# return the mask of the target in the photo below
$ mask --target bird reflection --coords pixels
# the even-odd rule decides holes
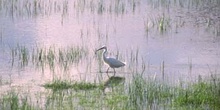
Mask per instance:
[[[124,77],[112,76],[104,83],[103,90],[104,93],[106,88],[110,88],[111,87],[112,88],[119,85],[124,83],[125,82],[125,78]]]

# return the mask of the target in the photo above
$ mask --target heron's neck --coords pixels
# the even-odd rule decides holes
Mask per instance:
[[[103,55],[103,59],[106,60],[107,59],[107,55],[105,54],[107,54],[107,50],[105,49],[104,48]]]

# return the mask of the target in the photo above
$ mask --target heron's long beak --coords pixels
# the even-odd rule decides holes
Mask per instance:
[[[106,47],[102,47],[100,48],[95,51],[95,54],[97,54],[97,51],[104,49]]]
[[[96,50],[95,53],[96,55],[98,51],[102,49],[103,48],[100,48]]]
[[[107,50],[106,46],[104,46],[100,48],[95,51],[95,55],[97,52],[98,51],[104,49],[106,49],[107,52]]]

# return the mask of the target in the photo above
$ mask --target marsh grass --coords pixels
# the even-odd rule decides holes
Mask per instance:
[[[53,80],[42,85],[46,90],[53,90],[50,92],[41,100],[46,100],[43,109],[49,110],[50,109],[112,109],[132,110],[159,109],[203,109],[220,109],[219,105],[220,101],[218,97],[220,97],[219,93],[220,89],[220,80],[215,76],[211,76],[211,80],[209,81],[199,79],[199,81],[195,83],[190,83],[185,89],[181,86],[176,86],[174,87],[166,84],[164,80],[156,80],[148,77],[145,71],[146,67],[144,62],[140,65],[139,51],[138,49],[135,51],[131,51],[129,54],[128,61],[130,61],[128,68],[133,76],[130,78],[125,78],[130,81],[126,82],[124,77],[120,77],[116,76],[112,77],[105,81],[94,81],[100,83],[94,83],[83,81],[71,81],[71,79],[58,79],[54,77]],[[11,49],[11,56],[13,64],[17,64],[16,61],[19,61],[18,65],[27,66],[31,64],[30,61],[34,65],[48,67],[53,70],[57,66],[64,68],[64,70],[68,70],[71,65],[76,64],[83,58],[87,56],[87,51],[85,48],[81,47],[59,48],[59,49],[53,47],[47,48],[36,48],[30,49],[20,46],[14,49]],[[6,108],[11,107],[11,109],[36,109],[37,103],[33,104],[28,100],[33,100],[32,97],[25,97],[15,92],[10,93],[10,94],[0,97],[2,108]],[[103,64],[101,57],[101,53],[97,55],[99,69],[100,71]],[[161,74],[164,76],[165,63],[164,60],[161,64]],[[189,62],[190,68],[191,66]]]
[[[111,87],[114,88],[114,89],[106,94],[105,93],[104,95],[102,90],[105,85],[101,83],[102,84],[97,84],[81,82],[75,82],[67,81],[59,80],[61,81],[56,81],[56,83],[47,83],[43,86],[46,88],[54,88],[58,89],[48,96],[46,106],[47,109],[57,108],[62,109],[69,109],[67,110],[74,109],[115,109],[120,109],[120,108],[127,98],[127,97],[124,93],[123,95],[124,88],[120,85],[121,86],[115,85]],[[116,82],[118,82],[118,80],[116,79],[113,81],[117,80]],[[60,86],[62,85],[63,87]]]
[[[161,14],[163,15],[159,17],[157,23],[159,32],[162,33],[166,32],[169,27],[171,26],[170,23],[170,18],[166,17],[165,14]]]
[[[128,95],[127,93],[128,99],[128,103],[127,103],[130,109],[138,109],[142,110],[147,109],[160,109],[164,108],[185,109],[219,109],[219,105],[220,101],[219,97],[220,85],[219,78],[212,80],[210,82],[206,80],[200,80],[199,82],[195,83],[191,83],[186,87],[188,88],[182,88],[181,86],[177,86],[173,87],[163,83],[164,82],[159,82],[151,79],[145,78],[141,75],[134,75],[131,82],[128,86]]]
[[[129,1],[123,0],[104,1],[100,0],[86,0],[88,1],[82,0],[76,0],[72,1],[64,0],[43,0],[45,1],[39,0],[22,0],[18,1],[14,0],[9,1],[5,0],[2,0],[0,3],[3,4],[0,11],[5,15],[9,16],[13,19],[15,19],[21,17],[27,17],[29,18],[41,16],[49,16],[55,14],[59,14],[63,17],[62,18],[71,14],[72,15],[76,15],[78,16],[84,13],[91,12],[89,13],[102,15],[103,14],[109,14],[122,15],[127,12],[129,11],[134,13],[138,5],[140,4],[139,1],[133,0],[127,0]],[[63,22],[63,18],[62,20],[61,22]]]
[[[103,83],[97,84],[92,83],[83,81],[79,82],[72,81],[59,79],[44,84],[43,87],[47,89],[52,89],[52,92],[48,91],[48,93],[44,94],[46,96],[39,96],[44,99],[37,99],[40,100],[45,100],[44,106],[39,105],[42,103],[32,103],[34,97],[30,96],[14,91],[8,92],[4,95],[0,95],[0,106],[2,110],[7,109],[12,110],[17,109],[26,110],[43,109],[47,110],[54,109],[65,109],[69,110],[76,109],[113,109],[130,110],[163,109],[218,109],[220,108],[219,104],[220,102],[219,98],[220,94],[220,81],[218,77],[209,81],[205,80],[201,80],[195,83],[191,84],[184,88],[180,86],[175,86],[175,87],[167,85],[162,82],[159,82],[150,78],[145,77],[138,73],[133,75],[131,81],[126,84],[120,84],[121,80],[114,79],[118,80],[111,86],[106,87],[112,90],[103,93],[102,87],[107,86],[107,83]],[[38,108],[39,106],[42,108]]]
[[[60,80],[59,79],[55,80],[51,82],[45,84],[42,86],[48,89],[51,89],[55,91],[60,90],[72,89],[77,90],[91,90],[99,87],[99,85],[91,83],[81,82],[76,82],[64,80]]]
[[[171,24],[176,23],[175,28],[177,33],[177,27],[180,27],[180,23],[176,21],[175,23],[174,21],[175,19],[170,18],[168,14],[167,16],[166,13],[161,13],[163,14],[159,14],[158,16],[148,17],[147,17],[143,20],[144,22],[144,29],[147,35],[149,34],[151,30],[156,29],[154,30],[161,32],[159,33],[164,34],[164,32],[170,31],[170,30],[175,26]]]
[[[42,47],[43,48],[37,47],[37,46],[31,49],[28,48],[24,46],[18,45],[14,48],[11,48],[11,66],[18,66],[16,65],[14,64],[18,64],[19,67],[24,68],[22,67],[30,66],[31,64],[38,68],[42,68],[41,69],[43,72],[45,68],[49,66],[50,70],[54,71],[55,67],[59,66],[58,67],[65,71],[67,71],[71,65],[76,64],[84,57],[88,54],[88,50],[86,48],[77,46],[73,47],[75,46],[64,48],[60,48],[58,49],[54,47],[48,47],[50,48]]]
[[[219,100],[220,94],[220,84],[219,79],[217,85],[216,83],[213,79],[211,82],[201,81],[197,83],[191,85],[185,89],[181,88],[178,88],[177,96],[175,97],[173,101],[174,101],[174,105],[177,106],[185,108],[189,108],[204,109],[219,109],[220,107],[219,102],[220,104],[220,98]]]
[[[146,80],[142,75],[138,74],[138,75],[133,76],[131,83],[129,84],[128,95],[129,98],[128,103],[129,107],[131,107],[131,109],[141,109],[139,110],[148,109],[157,109],[161,108],[162,105],[166,105],[168,104],[168,100],[172,97],[172,89],[168,86],[164,84],[160,84],[160,83],[155,81],[155,80],[148,79]]]
[[[36,107],[35,107],[31,104],[30,103],[29,97],[27,96],[23,96],[20,94],[13,91],[10,91],[0,97],[0,109],[3,110],[36,110],[40,108]]]

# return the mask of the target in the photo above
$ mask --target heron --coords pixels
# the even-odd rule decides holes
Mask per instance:
[[[103,60],[105,63],[109,65],[108,69],[107,70],[107,74],[109,77],[108,72],[109,68],[112,68],[114,71],[114,75],[112,76],[115,76],[116,70],[115,72],[115,68],[117,68],[125,66],[125,63],[118,60],[114,58],[111,58],[106,56],[107,52],[107,47],[105,46],[100,47],[102,48],[97,49],[95,53],[97,53],[97,51],[102,50],[104,50],[102,54]]]

